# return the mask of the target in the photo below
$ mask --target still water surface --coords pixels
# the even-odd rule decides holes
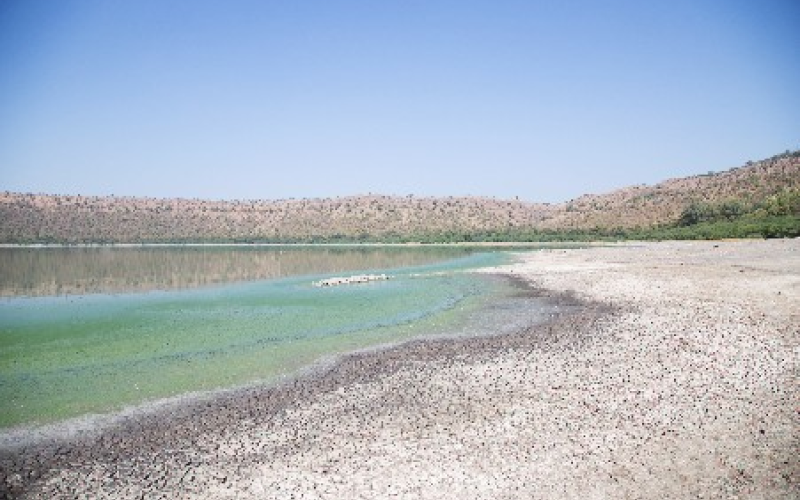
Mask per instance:
[[[87,414],[114,411],[128,406],[194,391],[211,390],[276,379],[330,355],[427,334],[465,331],[469,318],[486,317],[492,302],[514,295],[509,284],[460,271],[501,263],[508,258],[505,253],[474,249],[438,248],[160,248],[0,249],[0,389],[0,428],[29,423],[44,423]],[[317,278],[360,272],[389,272],[393,280],[325,289],[311,286]]]
[[[445,247],[410,248],[406,247],[319,247],[307,246],[243,247],[186,246],[182,247],[0,248],[0,296],[39,296],[181,289],[235,282],[259,280],[302,275],[332,273],[369,269],[383,269],[428,264],[475,253],[477,249]]]

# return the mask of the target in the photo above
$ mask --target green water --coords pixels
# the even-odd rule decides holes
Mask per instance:
[[[48,295],[0,298],[0,427],[49,422],[87,414],[110,412],[132,405],[190,392],[232,387],[258,381],[272,381],[329,355],[426,334],[457,330],[468,314],[504,292],[504,284],[459,271],[498,263],[506,258],[504,253],[462,251],[448,254],[437,253],[411,258],[394,253],[393,259],[404,267],[362,269],[392,273],[394,280],[320,289],[311,285],[312,281],[332,274],[303,275],[303,267],[290,269],[293,276],[274,279],[256,279],[211,285],[198,280],[192,288],[160,286],[164,290]],[[393,256],[362,256],[354,262],[387,264]],[[340,255],[334,266],[337,271],[350,256]],[[121,288],[101,280],[113,291]],[[43,286],[32,284],[28,290],[39,290]],[[408,262],[430,262],[409,267]],[[355,263],[343,267],[355,270]]]

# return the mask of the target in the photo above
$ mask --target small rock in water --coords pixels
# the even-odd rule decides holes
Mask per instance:
[[[385,274],[381,274],[379,275],[356,275],[348,277],[336,277],[314,282],[313,285],[317,287],[322,287],[335,286],[349,284],[368,283],[366,282],[389,280],[391,277]]]

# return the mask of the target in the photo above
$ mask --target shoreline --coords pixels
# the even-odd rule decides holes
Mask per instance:
[[[8,457],[1,458],[5,487],[28,498],[59,498],[84,494],[99,498],[287,498],[382,498],[390,496],[421,498],[653,498],[722,497],[796,498],[800,492],[800,463],[797,458],[800,397],[796,390],[800,321],[800,240],[781,240],[764,242],[674,242],[535,252],[513,265],[492,269],[520,279],[528,293],[550,296],[567,306],[561,315],[521,333],[452,340],[419,340],[381,352],[348,355],[316,375],[269,391],[257,391],[176,412],[165,425],[156,418],[132,420],[86,445],[85,450],[54,448],[20,461],[10,471]]]
[[[474,242],[426,243],[418,242],[396,243],[374,243],[368,242],[360,243],[356,242],[352,243],[73,243],[38,243],[26,244],[0,243],[0,249],[99,249],[130,248],[276,248],[284,247],[295,248],[394,248],[440,247],[515,248],[549,248],[605,246],[612,243],[599,242],[481,242]]]
[[[520,285],[509,276],[478,273],[473,269],[455,271],[454,273],[472,275],[480,288],[495,289],[496,293],[486,292],[479,299],[469,295],[462,296],[450,309],[432,311],[430,316],[436,320],[427,328],[416,328],[413,334],[401,333],[395,337],[384,338],[377,343],[360,347],[351,346],[322,355],[314,361],[263,378],[215,388],[193,390],[169,396],[156,397],[122,405],[97,412],[63,418],[27,422],[0,428],[0,453],[16,448],[21,448],[46,440],[61,441],[68,440],[72,437],[93,435],[105,428],[111,428],[119,422],[144,415],[170,411],[197,400],[206,401],[252,389],[269,388],[299,377],[312,376],[323,367],[337,363],[340,359],[349,355],[399,348],[412,341],[425,340],[456,339],[475,336],[503,334],[477,317],[491,314],[497,303],[502,303],[504,310],[514,308],[519,312],[519,324],[531,324],[545,321],[553,312],[553,306],[537,297],[523,299],[524,304],[518,304],[518,293],[514,292]],[[457,319],[449,323],[442,315],[456,315]],[[429,321],[428,315],[417,318],[415,322]],[[407,326],[400,323],[389,327]],[[426,274],[412,274],[415,278]],[[301,280],[306,281],[304,277],[292,277]],[[447,275],[454,271],[440,273]],[[511,329],[518,327],[511,323]]]
[[[273,391],[306,379],[311,383],[351,357],[370,356],[380,356],[387,351],[402,350],[411,344],[433,342],[456,342],[480,338],[506,335],[509,333],[461,333],[454,331],[446,331],[442,333],[430,333],[369,346],[350,351],[326,355],[311,364],[272,380],[259,380],[231,387],[191,392],[130,405],[107,413],[94,413],[51,422],[22,424],[0,429],[0,459],[22,449],[56,446],[97,437],[108,431],[112,431],[128,422],[144,419],[159,420],[162,416],[190,412],[195,407],[226,400],[247,399],[250,394]],[[499,279],[507,281],[512,289],[518,290],[513,295],[539,301],[536,312],[526,318],[532,326],[549,322],[554,315],[563,314],[564,307],[579,307],[571,300],[545,298],[535,290],[529,290],[526,283],[512,274],[494,274],[470,270],[469,273],[481,274],[490,279]],[[464,322],[471,323],[470,318],[463,318]],[[507,303],[509,299],[502,299],[503,303]]]
[[[185,394],[129,407],[115,413],[90,415],[42,425],[24,425],[0,430],[0,493],[24,493],[54,470],[69,468],[76,462],[89,462],[100,459],[114,462],[124,460],[139,462],[159,448],[184,449],[186,440],[193,441],[218,432],[231,422],[239,423],[255,416],[267,422],[288,408],[300,407],[310,398],[342,387],[361,384],[376,380],[409,363],[445,358],[467,349],[480,350],[506,348],[509,341],[526,344],[530,341],[527,330],[511,333],[493,333],[478,335],[450,333],[421,336],[326,357],[307,367],[272,382],[258,382],[238,387]],[[517,291],[515,295],[542,300],[541,318],[529,328],[540,330],[549,329],[565,319],[569,322],[589,308],[596,315],[595,308],[574,299],[571,295],[553,296],[531,288],[515,274],[498,274],[497,278],[508,280]]]

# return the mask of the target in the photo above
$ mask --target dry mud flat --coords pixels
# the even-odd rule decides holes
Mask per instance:
[[[800,498],[798,359],[800,333],[800,240],[629,245],[581,250],[551,250],[525,255],[520,263],[500,270],[527,280],[532,292],[542,291],[565,305],[584,305],[530,330],[511,335],[452,341],[421,341],[387,351],[353,355],[314,377],[305,377],[273,390],[256,389],[175,409],[170,415],[134,418],[116,428],[75,442],[0,451],[1,492],[29,498],[423,498],[427,499],[614,498]]]

